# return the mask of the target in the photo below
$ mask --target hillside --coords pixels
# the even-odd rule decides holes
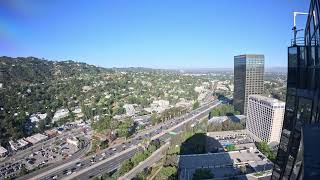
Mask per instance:
[[[2,73],[2,83],[14,85],[19,84],[39,83],[46,82],[50,80],[58,80],[63,78],[67,78],[82,74],[96,74],[103,70],[107,69],[97,67],[92,65],[89,65],[85,63],[81,63],[72,61],[50,61],[33,57],[25,57],[27,58],[22,57],[14,58],[2,56],[0,59],[0,73]]]

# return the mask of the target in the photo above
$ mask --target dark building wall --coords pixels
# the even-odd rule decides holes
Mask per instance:
[[[263,83],[264,69],[264,55],[247,54],[245,55],[234,56],[234,91],[233,102],[235,109],[239,111],[243,114],[246,114],[247,108],[247,104],[249,95],[256,94],[263,94],[264,87]]]
[[[301,154],[303,149],[302,132],[303,125],[310,124],[319,123],[319,119],[320,108],[319,104],[320,86],[320,60],[320,49],[318,44],[319,32],[319,0],[312,0],[311,2],[309,14],[305,31],[305,45],[300,46],[294,45],[288,48],[288,75],[287,86],[286,109],[282,132],[281,139],[273,172],[272,179],[299,179],[303,177],[303,159]]]

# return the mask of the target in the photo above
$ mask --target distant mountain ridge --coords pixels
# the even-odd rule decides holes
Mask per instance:
[[[82,74],[96,74],[105,71],[116,71],[139,72],[157,72],[180,73],[223,73],[233,73],[233,68],[198,68],[164,69],[157,69],[141,67],[113,68],[105,68],[87,64],[82,62],[78,62],[70,60],[66,61],[52,61],[44,59],[33,57],[19,57],[15,58],[4,56],[0,57],[0,83],[17,84],[39,83],[47,81],[70,77]],[[287,73],[287,67],[267,67],[265,70],[266,73]]]

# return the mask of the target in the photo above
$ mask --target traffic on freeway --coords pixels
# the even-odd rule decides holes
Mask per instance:
[[[132,138],[127,140],[121,144],[114,145],[93,155],[83,158],[79,158],[71,162],[57,167],[48,171],[35,174],[29,179],[89,179],[95,176],[100,175],[107,172],[110,172],[118,168],[124,160],[131,158],[136,152],[142,150],[138,145],[145,139],[156,139],[158,138],[165,141],[169,138],[168,133],[172,131],[177,132],[181,131],[184,123],[189,122],[194,122],[206,116],[213,108],[221,103],[217,99],[204,105],[178,118],[166,121],[157,125],[146,128],[144,131],[139,132]]]

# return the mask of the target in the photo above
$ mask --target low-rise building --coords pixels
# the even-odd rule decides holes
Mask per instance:
[[[33,123],[37,123],[41,120],[43,120],[47,117],[47,113],[42,113],[44,114],[38,113],[36,114],[32,114],[30,117],[31,122]]]
[[[79,145],[79,140],[77,138],[73,137],[70,137],[66,139],[67,143],[69,143],[70,144],[78,147]]]
[[[150,112],[150,113],[156,111],[154,112],[160,113],[170,108],[169,103],[169,101],[165,100],[156,100],[151,103],[149,108],[145,108],[145,111]]]
[[[48,136],[38,133],[37,134],[30,136],[24,139],[27,141],[32,144],[35,144],[43,141],[49,138],[48,137]]]
[[[20,139],[16,141],[10,140],[9,143],[12,150],[16,151],[24,149],[30,146],[30,143],[22,139]]]
[[[177,107],[190,108],[191,108],[193,103],[191,102],[193,101],[188,101],[183,98],[182,97],[178,103],[177,102],[175,106]]]
[[[211,171],[215,178],[224,179],[230,179],[234,177],[236,179],[237,176],[241,175],[245,176],[250,174],[252,175],[259,172],[268,172],[272,169],[273,165],[258,149],[250,149],[244,150],[227,152],[213,153],[203,154],[179,155],[178,162],[178,166],[181,173],[179,175],[179,179],[192,179],[194,172],[198,169],[202,169],[204,168]],[[249,178],[243,177],[244,180]],[[269,177],[272,173],[268,173]]]
[[[55,137],[58,133],[59,132],[55,129],[49,129],[51,130],[46,130],[45,133],[49,138]]]
[[[69,110],[67,109],[60,109],[56,111],[52,120],[53,124],[55,121],[61,120],[60,119],[68,116],[69,112]]]
[[[8,152],[7,149],[3,148],[5,147],[0,146],[0,157],[4,157],[7,153]]]

